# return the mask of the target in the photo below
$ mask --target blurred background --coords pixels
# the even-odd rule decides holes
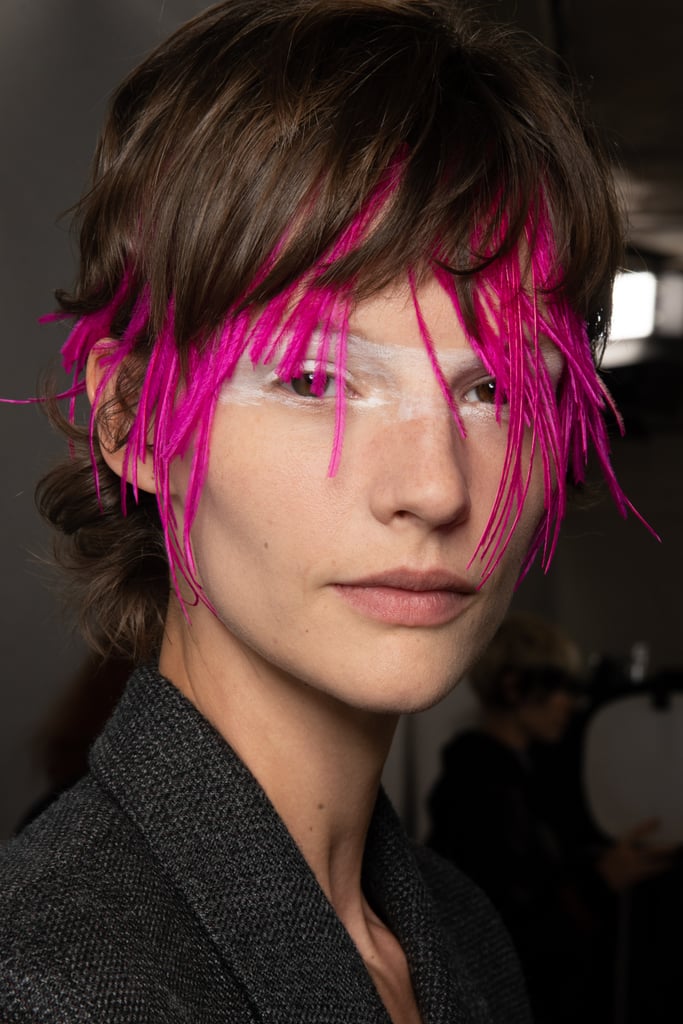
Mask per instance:
[[[65,218],[59,216],[78,199],[87,179],[89,164],[110,92],[143,55],[183,21],[207,5],[195,0],[0,0],[0,124],[3,158],[0,164],[0,290],[2,361],[0,395],[21,397],[34,396],[40,376],[53,362],[66,332],[61,325],[38,325],[38,317],[54,309],[54,289],[72,284],[75,253]],[[50,547],[50,538],[34,508],[33,490],[37,479],[62,450],[38,408],[0,405],[0,536],[3,589],[0,641],[2,684],[0,691],[0,838],[7,837],[30,804],[39,796],[47,783],[36,755],[34,738],[55,701],[83,663],[85,650],[63,610],[59,582],[40,564]]]

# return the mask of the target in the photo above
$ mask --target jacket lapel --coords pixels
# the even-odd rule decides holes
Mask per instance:
[[[227,744],[180,693],[154,671],[138,670],[111,721],[91,752],[92,771],[144,834],[153,854],[175,885],[177,900],[180,894],[191,905],[233,976],[239,980],[257,1011],[256,1018],[274,1022],[345,1022],[361,1024],[388,1024],[388,1017],[355,948],[303,858],[260,786]]]
[[[444,932],[432,897],[419,871],[413,848],[409,842],[386,795],[381,791],[367,840],[363,882],[364,891],[377,912],[398,939],[408,959],[414,988],[424,1024],[490,1024],[491,1018],[487,1002],[475,984],[465,964]]]
[[[284,825],[258,783],[228,745],[176,688],[152,669],[136,672],[115,714],[93,749],[90,767],[146,838],[154,857],[175,884],[168,901],[183,898],[192,907],[229,970],[242,984],[260,1019],[273,1022],[389,1024],[389,1018],[359,954]],[[465,1011],[467,982],[453,978],[453,964],[448,962],[443,934],[411,851],[387,800],[382,796],[368,838],[363,881],[373,906],[395,933],[407,954],[425,1024],[487,1019]]]

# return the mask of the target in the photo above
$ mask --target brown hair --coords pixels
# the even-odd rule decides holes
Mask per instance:
[[[400,159],[403,174],[381,218],[348,255],[330,265],[324,284],[359,279],[366,295],[392,281],[405,267],[421,268],[437,237],[456,282],[465,316],[471,316],[471,288],[478,269],[515,245],[541,196],[546,205],[554,233],[558,287],[579,315],[606,324],[612,279],[621,255],[621,226],[606,162],[530,41],[475,18],[447,0],[230,0],[207,10],[175,33],[125,80],[114,96],[95,158],[92,186],[79,204],[81,271],[74,290],[57,294],[62,310],[78,318],[109,305],[127,274],[135,282],[113,331],[121,333],[143,283],[149,290],[152,317],[117,398],[133,405],[141,370],[173,300],[175,340],[181,357],[217,330],[230,308],[267,302],[319,261]],[[48,475],[37,488],[40,510],[62,533],[57,558],[71,570],[87,637],[99,647],[148,657],[160,643],[169,585],[154,498],[129,503],[125,522],[120,511],[120,482],[99,457],[100,511],[90,470],[87,429],[68,427],[56,412],[55,420],[72,435],[74,458]],[[119,415],[116,441],[123,445],[126,432]],[[479,229],[476,249],[471,245],[475,223]]]

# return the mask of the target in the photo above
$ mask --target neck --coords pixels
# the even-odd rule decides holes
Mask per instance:
[[[340,918],[353,930],[353,920],[364,912],[360,880],[365,840],[378,791],[382,770],[396,725],[396,716],[382,715],[349,706],[326,693],[266,664],[239,645],[223,644],[218,654],[215,644],[200,643],[187,624],[178,622],[178,614],[170,614],[160,659],[160,670],[187,696],[233,748],[264,789]]]

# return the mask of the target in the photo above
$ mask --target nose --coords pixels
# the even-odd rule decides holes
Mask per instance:
[[[471,505],[465,446],[466,442],[449,410],[445,409],[420,418],[388,424],[381,437],[375,439],[373,458],[375,468],[371,499],[372,513],[385,526],[395,520],[414,519],[433,529],[456,525],[468,519]]]

